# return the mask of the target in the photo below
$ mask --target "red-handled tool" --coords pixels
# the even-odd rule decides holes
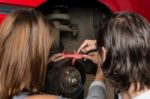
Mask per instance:
[[[72,66],[74,64],[77,59],[82,59],[83,58],[82,54],[80,54],[74,51],[74,53],[73,54],[69,54],[64,51],[63,54],[64,58],[72,58]]]

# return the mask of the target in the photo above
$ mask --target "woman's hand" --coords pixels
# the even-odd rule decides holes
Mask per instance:
[[[81,51],[85,53],[88,53],[89,51],[96,50],[96,40],[85,40],[81,45],[78,50],[77,53],[81,52]],[[84,54],[83,57],[84,58],[86,59],[84,60],[88,59],[92,61],[96,64],[98,64],[98,60],[96,59],[98,59],[97,54],[97,52],[92,52],[88,54]]]
[[[91,50],[96,50],[96,40],[85,40],[81,45],[77,51],[78,54],[80,51],[81,51],[85,53]]]
[[[90,60],[97,65],[98,65],[98,52],[94,52],[90,53],[86,55],[87,54],[82,55],[84,59],[84,60],[89,59]]]
[[[50,55],[49,62],[56,62],[61,60],[64,59],[63,54],[64,53],[56,53],[58,54],[55,54],[51,56]]]
[[[96,52],[94,52],[90,53],[86,55],[86,54],[82,56],[86,59],[88,59],[92,61],[96,64],[97,64],[98,67],[97,68],[96,77],[95,75],[95,80],[99,80],[103,81],[105,77],[104,78],[103,72],[101,68],[101,66],[105,60],[106,54],[106,50],[103,46],[101,49],[101,53],[98,54],[97,50]],[[96,46],[96,40],[85,40],[81,45],[78,50],[77,53],[79,53],[81,51],[85,53],[90,51],[91,50],[96,50],[97,49]]]

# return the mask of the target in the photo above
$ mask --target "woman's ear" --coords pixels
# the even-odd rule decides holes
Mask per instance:
[[[103,47],[105,46],[101,47],[101,55],[103,63],[104,63],[104,62],[106,59],[106,49]]]

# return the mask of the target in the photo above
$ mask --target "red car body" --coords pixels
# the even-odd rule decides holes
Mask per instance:
[[[33,8],[37,7],[43,3],[47,1],[45,0],[0,0],[0,7],[3,6],[11,6],[24,7]],[[0,24],[2,22],[5,17],[6,17],[8,13],[0,12]]]
[[[145,17],[150,23],[150,0],[99,0],[99,2],[103,3],[105,5],[110,9],[112,9],[110,10],[114,12],[123,11],[129,11],[138,13]]]
[[[150,23],[150,5],[149,7],[150,1],[148,0],[100,0],[98,1],[108,7],[111,11],[115,13],[115,12],[122,11],[129,11],[138,13],[145,17]],[[45,0],[0,0],[0,8],[2,4],[3,5],[9,5],[14,6],[34,8],[37,7],[43,3],[47,1]],[[5,17],[8,14],[1,12],[0,13],[0,24],[1,22]]]

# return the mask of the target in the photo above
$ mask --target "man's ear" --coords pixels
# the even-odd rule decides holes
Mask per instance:
[[[101,47],[101,53],[102,61],[104,62],[106,59],[106,48],[103,47],[105,46]]]

